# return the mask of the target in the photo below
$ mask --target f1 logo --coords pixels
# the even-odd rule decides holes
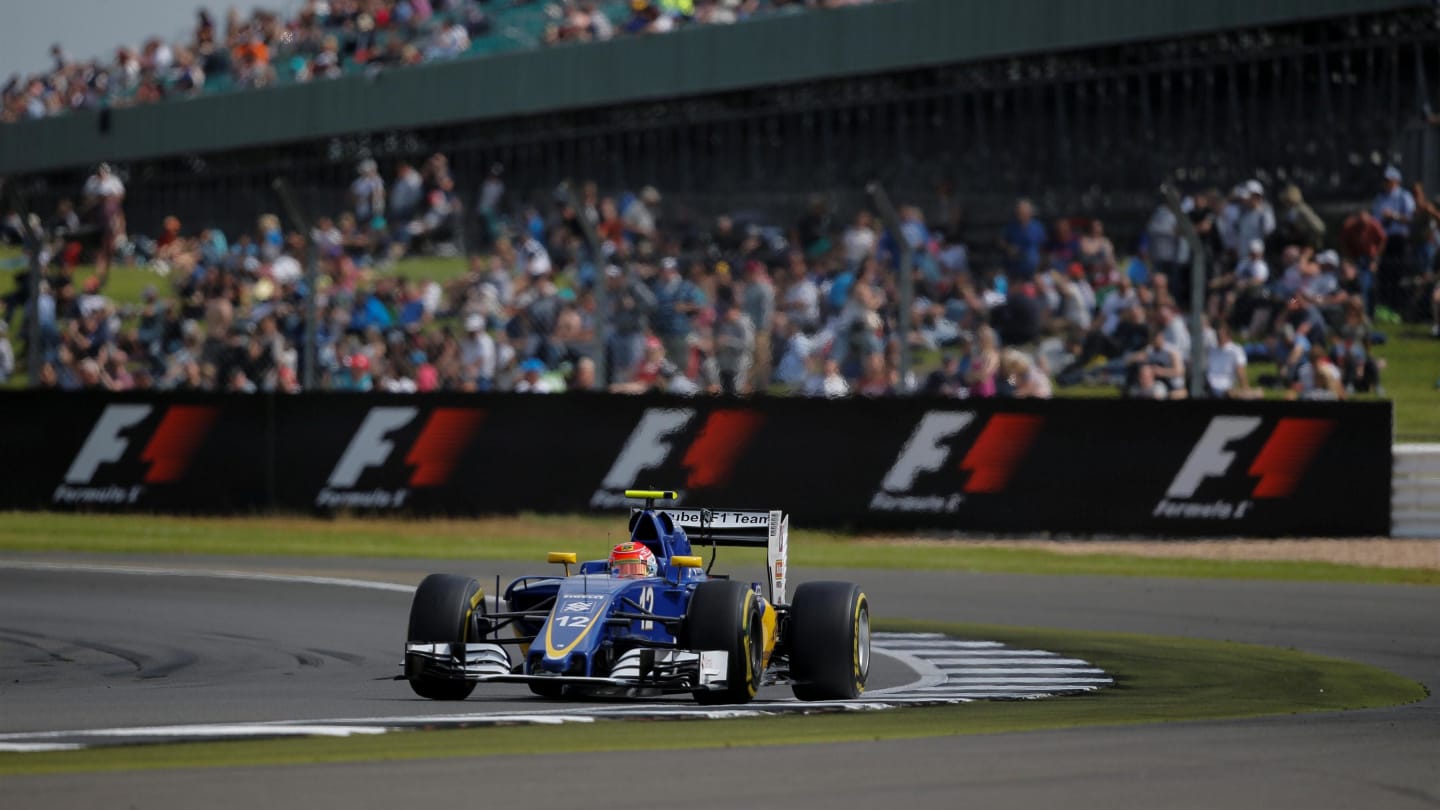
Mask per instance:
[[[1333,419],[1281,418],[1248,470],[1248,475],[1259,478],[1252,492],[1253,498],[1282,498],[1293,494],[1302,476],[1336,425]],[[1235,461],[1235,452],[1229,449],[1230,445],[1250,435],[1260,426],[1262,418],[1254,416],[1219,416],[1213,418],[1167,490],[1167,498],[1191,499],[1205,480],[1225,476]]]
[[[408,480],[410,486],[421,487],[439,486],[447,481],[484,415],[482,410],[465,408],[438,408],[433,411],[405,458],[405,462],[415,468]],[[386,437],[412,423],[420,412],[417,407],[375,407],[370,410],[347,446],[327,480],[328,486],[334,489],[352,489],[367,468],[384,466],[394,451],[394,443]]]
[[[218,409],[204,406],[175,405],[168,408],[139,457],[150,465],[143,479],[146,484],[171,483],[182,478],[200,444],[218,417]],[[154,411],[154,406],[141,404],[110,404],[101,414],[64,476],[65,484],[84,485],[91,482],[102,465],[115,463],[122,460],[131,442],[121,435],[145,421]]]
[[[991,494],[1003,492],[1043,425],[1043,417],[1014,413],[1002,413],[991,416],[958,467],[971,474],[962,490],[972,494]],[[946,442],[970,426],[976,415],[972,412],[932,411],[925,414],[882,481],[882,488],[888,492],[909,492],[920,475],[940,471],[952,452]]]

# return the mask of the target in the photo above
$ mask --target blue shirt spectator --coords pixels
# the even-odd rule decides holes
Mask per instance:
[[[1029,200],[1022,199],[1016,204],[1015,219],[1005,227],[1003,238],[1005,249],[1009,257],[1008,267],[1010,274],[1018,280],[1028,280],[1033,278],[1039,267],[1041,250],[1045,244],[1047,237],[1044,227],[1034,217],[1034,209]]]
[[[1375,198],[1372,205],[1372,215],[1383,224],[1388,237],[1408,237],[1410,230],[1410,224],[1416,209],[1416,203],[1412,194],[1401,186],[1401,173],[1395,166],[1386,168],[1384,175],[1385,187]]]

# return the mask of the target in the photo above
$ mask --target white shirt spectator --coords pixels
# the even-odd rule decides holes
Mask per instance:
[[[89,177],[84,185],[83,194],[88,197],[105,198],[122,195],[126,192],[123,182],[113,173],[106,174],[103,178],[98,173]]]
[[[873,229],[852,225],[845,232],[843,238],[843,248],[846,261],[850,267],[857,267],[866,258],[873,255],[878,241],[876,234]]]
[[[494,340],[487,332],[481,331],[475,332],[467,332],[466,338],[460,342],[462,364],[468,369],[475,368],[478,379],[493,380],[496,370],[497,352]]]
[[[287,255],[280,255],[271,264],[271,275],[277,283],[281,284],[298,282],[303,274],[303,269],[297,259]]]
[[[784,309],[796,323],[803,327],[817,325],[820,316],[819,305],[819,290],[816,284],[807,276],[793,283],[787,288],[784,299]]]
[[[1268,265],[1263,258],[1249,258],[1241,261],[1236,268],[1237,280],[1250,282],[1256,285],[1264,285],[1268,280],[1270,275]]]
[[[1247,360],[1243,349],[1230,340],[1223,345],[1211,348],[1208,353],[1207,364],[1207,383],[1216,396],[1226,397],[1230,390],[1235,387],[1237,379],[1246,372]]]

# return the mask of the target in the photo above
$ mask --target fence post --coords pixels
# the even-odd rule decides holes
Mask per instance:
[[[1174,188],[1167,183],[1161,186],[1161,193],[1167,206],[1176,218],[1178,231],[1190,248],[1191,256],[1190,328],[1191,338],[1188,379],[1190,398],[1205,397],[1205,365],[1207,360],[1204,339],[1204,311],[1206,252],[1193,224],[1182,209],[1180,198]]]
[[[305,300],[304,333],[302,352],[303,369],[301,386],[304,391],[316,391],[317,369],[318,252],[314,237],[297,205],[284,178],[274,178],[272,185],[294,226],[306,240],[305,270],[305,281],[307,289]]]
[[[561,201],[573,210],[582,235],[590,251],[594,272],[593,292],[596,310],[595,329],[595,374],[597,387],[603,391],[608,385],[607,342],[608,294],[602,241],[573,192],[569,180],[561,181],[557,191]]]
[[[899,250],[899,298],[898,329],[900,333],[900,376],[902,388],[908,385],[910,380],[910,350],[908,345],[914,296],[913,285],[913,250],[903,232],[899,216],[881,183],[874,181],[867,186],[867,190],[888,230],[892,233]]]

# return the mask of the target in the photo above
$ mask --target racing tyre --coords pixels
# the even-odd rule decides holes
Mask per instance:
[[[705,705],[747,703],[756,695],[763,672],[763,631],[760,602],[753,590],[743,583],[724,580],[702,582],[697,586],[689,607],[680,641],[682,648],[694,650],[722,650],[728,653],[727,686],[721,690],[698,690],[692,693],[698,703]]]
[[[452,574],[431,574],[424,579],[416,591],[410,611],[407,638],[408,642],[464,644],[471,640],[479,640],[476,614],[484,616],[485,610],[480,584],[474,579]],[[420,661],[406,661],[406,675],[413,691],[421,697],[436,700],[463,700],[474,690],[475,682],[443,677],[429,673]]]
[[[789,616],[786,634],[794,696],[805,701],[857,698],[863,693],[870,663],[870,633],[868,599],[858,586],[851,583],[822,581],[802,584],[796,590]]]

